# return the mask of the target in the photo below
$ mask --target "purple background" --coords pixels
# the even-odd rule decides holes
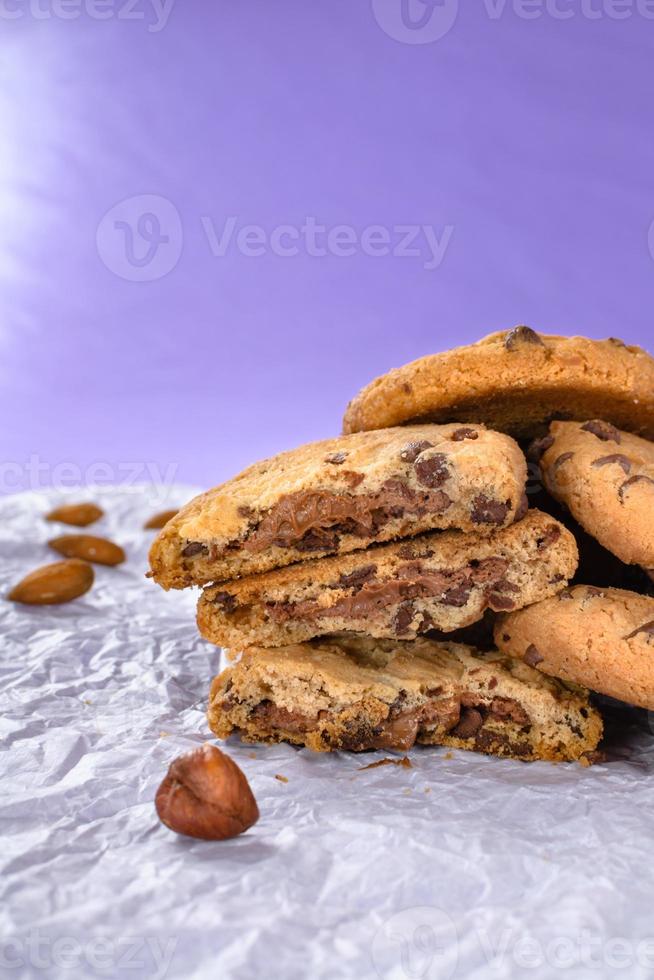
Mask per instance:
[[[451,29],[438,40],[426,38],[423,29],[402,24],[400,0],[205,0],[177,0],[164,27],[149,0],[139,0],[129,17],[123,0],[96,9],[71,0],[2,0],[0,15],[0,303],[0,386],[2,490],[92,478],[121,483],[129,465],[141,467],[140,479],[175,478],[208,486],[261,456],[337,432],[346,400],[373,376],[410,359],[521,322],[546,330],[649,341],[654,278],[648,235],[654,212],[653,75],[654,21],[626,0],[591,0],[558,0],[558,8],[463,0]],[[233,243],[222,258],[213,254],[201,219],[211,219],[218,236],[227,217],[271,231],[281,224],[299,228],[308,216],[326,227],[382,225],[395,243],[394,226],[411,224],[453,228],[441,265],[426,270],[427,256],[313,254],[248,256]],[[149,210],[168,239],[148,258],[149,243],[138,234],[137,219]],[[456,0],[440,0],[433,17],[456,15]],[[430,14],[420,0],[411,0],[410,15]],[[131,233],[136,263],[125,251]],[[148,217],[141,228],[152,238],[153,225]],[[136,198],[105,218],[114,204]],[[154,205],[144,194],[168,199]]]

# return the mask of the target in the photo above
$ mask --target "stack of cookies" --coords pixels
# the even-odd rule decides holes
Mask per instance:
[[[647,519],[654,486],[654,392],[654,360],[638,348],[611,341],[543,336],[520,326],[467,347],[421,359],[372,382],[347,407],[343,436],[311,444],[259,463],[188,504],[164,528],[151,549],[151,574],[164,589],[201,586],[197,620],[202,635],[240,659],[215,679],[210,693],[209,722],[219,738],[238,732],[246,740],[285,741],[319,750],[407,749],[415,743],[447,745],[523,759],[591,760],[602,735],[602,719],[590,701],[588,689],[654,708],[654,684],[648,662],[654,652],[654,606],[647,569],[654,569],[654,533]],[[526,455],[542,469],[542,485],[529,481]],[[578,569],[591,565],[592,577],[580,583]]]

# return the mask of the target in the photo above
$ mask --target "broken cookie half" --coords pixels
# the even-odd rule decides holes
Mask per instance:
[[[321,442],[312,443],[255,464],[235,478],[194,499],[166,524],[150,550],[151,576],[165,589],[207,584],[257,573],[314,557],[347,553],[376,543],[414,535],[427,530],[453,528],[482,534],[510,524],[524,513],[526,464],[519,446],[510,437],[487,430],[483,425],[458,424],[413,426],[345,436]]]
[[[213,681],[208,712],[210,728],[222,739],[236,732],[246,741],[289,742],[318,751],[408,750],[416,743],[455,747],[524,760],[591,760],[602,734],[602,717],[589,703],[586,690],[549,678],[519,661],[493,652],[482,653],[465,645],[421,639],[407,642],[338,636],[317,642],[294,645],[274,650],[254,649]]]
[[[523,520],[484,538],[455,531],[424,534],[406,541],[373,547],[353,554],[303,562],[290,567],[206,588],[198,604],[198,623],[203,636],[218,645],[239,650],[253,646],[277,647],[336,632],[364,633],[377,638],[413,638],[432,629],[450,632],[480,620],[486,610],[512,611],[553,595],[563,589],[577,568],[578,554],[574,537],[554,518],[532,509]]]

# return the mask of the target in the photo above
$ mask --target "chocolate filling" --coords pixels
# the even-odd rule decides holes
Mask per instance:
[[[387,718],[381,723],[373,724],[363,719],[352,719],[345,724],[345,732],[339,733],[332,747],[352,751],[363,751],[371,749],[394,749],[406,751],[414,745],[422,728],[443,735],[450,734],[461,739],[475,739],[475,748],[482,748],[498,742],[521,754],[528,750],[528,743],[522,741],[520,750],[513,747],[519,744],[510,738],[516,732],[483,731],[487,722],[513,725],[525,732],[532,722],[523,707],[512,699],[495,697],[489,705],[479,702],[474,694],[464,694],[460,697],[431,697],[421,706],[409,709],[404,707],[406,697],[403,691],[390,706]],[[265,734],[286,733],[304,735],[320,727],[320,723],[329,719],[330,711],[323,710],[312,715],[278,706],[266,698],[251,709],[250,716]],[[229,696],[222,701],[222,710],[228,714],[238,703]],[[332,721],[338,722],[338,713],[332,713]]]
[[[259,723],[273,730],[278,729],[298,734],[304,734],[316,726],[322,713],[311,716],[297,710],[290,711],[283,707],[276,705],[271,700],[263,700],[251,711],[251,717]],[[223,709],[228,711],[234,703],[227,699],[223,704]]]
[[[377,492],[357,495],[315,491],[302,491],[282,497],[263,518],[243,543],[244,549],[251,553],[259,553],[273,546],[306,550],[332,550],[338,546],[340,534],[350,534],[362,537],[374,537],[389,521],[409,515],[420,518],[428,514],[439,514],[445,512],[453,502],[443,490],[415,491],[399,479],[388,479]]]
[[[518,593],[518,588],[505,578],[509,561],[498,556],[479,561],[475,560],[459,569],[431,570],[420,560],[409,561],[399,567],[394,578],[380,581],[373,572],[368,573],[363,581],[357,581],[353,594],[341,597],[328,608],[313,599],[297,602],[281,601],[267,603],[267,611],[274,621],[283,623],[292,620],[312,620],[339,617],[355,620],[369,618],[391,606],[399,606],[394,618],[395,630],[399,636],[408,631],[414,617],[414,607],[406,601],[423,598],[435,599],[445,606],[461,607],[466,605],[474,588],[481,587],[485,593],[487,603],[492,609],[502,610],[514,608],[515,604],[505,593]],[[427,616],[418,626],[418,632],[424,632],[432,626]]]

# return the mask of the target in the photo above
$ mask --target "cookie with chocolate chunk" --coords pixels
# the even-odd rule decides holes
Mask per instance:
[[[540,464],[545,486],[555,499],[564,504],[583,528],[623,562],[654,569],[654,524],[651,517],[654,504],[654,443],[623,431],[602,420],[591,420],[580,423],[556,422],[552,424]]]
[[[343,429],[350,433],[419,422],[445,422],[470,417],[518,438],[531,438],[543,434],[552,419],[580,420],[601,417],[626,430],[654,439],[654,358],[641,349],[614,339],[601,341],[580,337],[567,337],[539,334],[524,325],[507,332],[495,333],[477,343],[422,358],[374,380],[355,397],[346,410]]]
[[[604,547],[575,520],[568,509],[545,490],[541,479],[540,486],[531,485],[529,489],[529,501],[531,506],[545,512],[565,525],[575,538],[579,552],[579,565],[571,584],[591,585],[601,588],[617,588],[654,596],[654,580],[647,570],[637,565],[627,565]],[[472,645],[479,645],[474,641]],[[467,640],[461,642],[473,642]]]
[[[654,598],[619,589],[601,589],[580,585],[561,592],[556,596],[516,612],[500,616],[496,624],[495,639],[500,650],[551,676],[582,685],[592,690],[650,710],[654,710]]]
[[[344,630],[379,637],[413,638],[432,629],[450,632],[479,620],[488,608],[496,611],[517,609],[562,590],[575,571],[579,554],[573,537],[562,525],[547,515],[532,510],[519,522],[484,537],[453,531],[429,533],[401,542],[377,546],[347,555],[304,562],[285,568],[205,588],[198,606],[198,622],[202,635],[214,643],[239,651],[251,646],[277,647]]]
[[[351,435],[307,445],[255,464],[235,478],[191,501],[167,524],[154,543],[150,552],[151,574],[166,589],[225,580],[288,565],[309,558],[362,549],[369,544],[413,535],[427,530],[455,528],[480,533],[511,524],[521,514],[526,478],[526,461],[514,440],[479,425],[418,426]]]
[[[338,637],[316,643],[295,645],[272,650],[254,649],[213,681],[208,708],[209,727],[222,739],[236,732],[246,741],[289,742],[319,751],[409,750],[414,744],[443,745],[524,760],[576,760],[595,750],[602,733],[602,721],[582,689],[555,681],[511,658],[503,657],[495,651],[482,653],[466,645],[420,639],[408,642]]]

